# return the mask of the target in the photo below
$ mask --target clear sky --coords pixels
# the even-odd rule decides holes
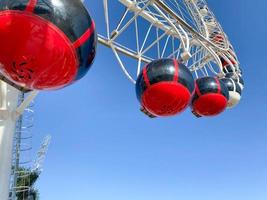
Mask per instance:
[[[231,40],[242,64],[246,86],[240,105],[216,118],[195,119],[188,110],[181,115],[173,118],[150,120],[139,112],[139,104],[136,98],[134,87],[121,72],[111,51],[99,45],[97,57],[93,67],[85,78],[76,84],[62,90],[54,92],[43,92],[37,97],[35,109],[34,149],[37,149],[42,138],[48,133],[52,135],[52,142],[44,166],[44,171],[38,184],[42,200],[183,200],[267,200],[267,110],[266,106],[267,98],[267,86],[266,82],[267,68],[267,44],[266,40],[267,32],[267,0],[209,0],[209,4],[215,13]],[[103,16],[101,0],[86,0],[87,7],[97,23],[98,29],[103,29],[104,23],[100,20]]]

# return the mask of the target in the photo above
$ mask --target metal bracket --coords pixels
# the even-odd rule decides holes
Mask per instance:
[[[24,93],[27,93],[32,91],[30,90],[25,88],[14,83],[8,79],[2,74],[0,72],[0,80],[4,81],[5,82],[15,88]]]
[[[157,118],[157,117],[149,112],[143,107],[141,107],[140,110],[142,112],[150,118],[153,119],[153,118]]]
[[[34,91],[30,93],[26,98],[16,109],[16,110],[12,112],[12,119],[15,120],[20,116],[22,115],[24,111],[30,104],[35,98],[39,93],[39,91]]]

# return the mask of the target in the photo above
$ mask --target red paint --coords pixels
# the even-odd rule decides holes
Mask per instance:
[[[178,82],[179,76],[179,65],[177,60],[175,59],[172,61],[174,62],[175,70],[174,77],[173,81],[176,82]]]
[[[216,42],[220,42],[220,43],[224,42],[225,39],[224,38],[222,35],[214,35],[216,36],[212,39]]]
[[[215,116],[221,113],[226,109],[227,105],[227,100],[222,94],[208,93],[210,94],[205,94],[201,96],[196,100],[193,103],[193,111],[199,115],[202,116]]]
[[[147,75],[147,66],[143,68],[143,74],[144,80],[146,84],[147,88],[148,87],[150,86],[150,82]]]
[[[236,65],[237,64],[235,60],[230,59],[231,63],[234,65]]]
[[[221,86],[219,81],[216,77],[215,79],[216,83],[218,87],[218,92],[216,93],[221,94]]]
[[[95,25],[93,20],[92,23],[89,29],[77,40],[73,43],[74,48],[79,48],[81,46],[91,37],[95,30]]]
[[[29,0],[29,2],[25,10],[25,11],[29,12],[33,12],[36,6],[38,0]]]
[[[222,63],[223,68],[224,67],[229,65],[229,63],[228,62],[224,60]]]
[[[228,67],[229,65],[229,63],[223,58],[221,58],[222,66],[224,67]],[[231,60],[228,56],[229,61],[234,65],[236,65],[236,61],[232,59]],[[231,53],[230,52],[230,54],[231,54]]]
[[[222,64],[223,67],[225,67],[229,66],[229,63],[226,61],[225,60]],[[233,64],[231,65],[236,65],[236,62],[234,60],[230,60],[230,62]]]
[[[186,109],[190,101],[191,95],[189,91],[186,87],[179,83],[175,82],[162,82],[154,84],[147,88],[142,97],[142,104],[146,109],[148,112],[156,116],[172,116],[177,114],[180,113]]]
[[[26,12],[18,11],[5,11],[0,13],[0,42],[1,46],[0,51],[0,68],[7,78],[14,82],[18,85],[30,89],[35,89],[40,90],[49,89],[58,89],[71,84],[74,80],[77,73],[79,64],[76,52],[71,43],[71,42],[63,32],[53,24],[37,16]],[[34,1],[29,1],[33,4]]]
[[[198,84],[195,82],[195,91],[198,96],[201,96],[201,92],[200,92]]]

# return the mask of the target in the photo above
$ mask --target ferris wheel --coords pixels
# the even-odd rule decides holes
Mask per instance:
[[[219,115],[227,108],[231,108],[239,103],[244,85],[240,64],[235,51],[228,37],[205,0],[102,0],[105,30],[97,35],[95,28],[95,24],[81,0],[44,0],[40,1],[32,0],[0,0],[0,93],[1,97],[0,108],[0,180],[3,184],[0,188],[0,199],[7,199],[8,193],[8,180],[11,168],[12,142],[16,121],[23,113],[25,109],[41,90],[57,90],[77,82],[87,74],[95,58],[97,42],[111,49],[123,73],[135,87],[137,98],[140,103],[141,111],[152,118],[173,116],[182,113],[188,106],[196,117],[207,117]],[[19,106],[17,103],[20,92],[27,94],[25,99]]]
[[[111,48],[123,72],[130,81],[135,84],[137,79],[142,73],[143,67],[156,60],[171,59],[176,59],[179,63],[183,64],[190,70],[193,75],[195,80],[200,80],[205,83],[205,79],[213,77],[215,80],[206,80],[207,85],[202,89],[207,91],[219,89],[208,87],[208,81],[211,84],[218,82],[217,78],[222,79],[230,93],[228,103],[228,107],[232,107],[240,101],[243,84],[240,65],[235,52],[227,36],[205,0],[122,0],[114,1],[104,0],[103,3],[106,26],[106,32],[98,35],[98,42],[110,48]],[[167,110],[165,112],[161,110],[157,113],[153,109],[149,111],[149,105],[144,106],[140,109],[151,117],[165,115],[170,115],[169,106],[165,106]],[[207,116],[217,114],[224,110],[224,104],[221,109],[216,110],[205,109],[199,113],[192,109],[193,113],[197,116]],[[157,110],[166,102],[159,101]],[[116,12],[111,11],[116,3]],[[136,62],[128,62],[130,57]],[[226,89],[217,83],[219,88]],[[205,101],[203,107],[207,107]]]

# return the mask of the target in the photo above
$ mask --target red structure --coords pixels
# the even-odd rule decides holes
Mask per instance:
[[[172,116],[177,114],[185,110],[190,103],[191,95],[194,90],[194,80],[192,75],[190,71],[183,65],[172,59],[161,59],[152,62],[145,67],[142,72],[139,76],[137,80],[136,86],[136,90],[137,96],[142,106],[150,113],[155,116]]]
[[[229,93],[227,87],[219,79],[211,77],[205,77],[196,80],[196,87],[194,96],[192,100],[192,105],[191,105],[193,113],[194,113],[199,116],[213,116],[217,115],[221,113],[227,108],[227,104],[229,97]]]
[[[60,5],[48,0],[41,1],[33,0],[26,1],[16,0],[1,0],[0,3],[0,70],[8,79],[18,85],[28,89],[46,90],[57,89],[64,87],[83,77],[91,66],[95,56],[96,40],[95,25],[81,1],[65,0]]]

